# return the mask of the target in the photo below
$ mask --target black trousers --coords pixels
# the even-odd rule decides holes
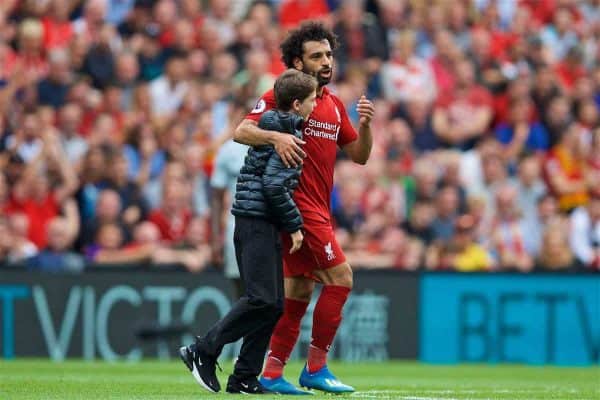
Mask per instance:
[[[273,224],[261,219],[235,216],[234,242],[238,267],[245,287],[244,295],[235,303],[229,313],[214,325],[201,341],[203,349],[210,355],[216,357],[220,354],[224,345],[243,338],[243,343],[233,373],[239,377],[258,376],[261,372],[264,358],[273,330],[283,312],[284,296],[281,245],[278,229]]]

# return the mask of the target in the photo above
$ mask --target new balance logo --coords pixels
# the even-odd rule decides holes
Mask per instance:
[[[332,249],[332,245],[331,242],[328,242],[328,244],[324,246],[324,249],[327,256],[327,260],[330,261],[336,258],[336,257]]]

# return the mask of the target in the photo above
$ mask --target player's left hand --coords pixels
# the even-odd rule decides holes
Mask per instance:
[[[368,125],[371,121],[375,111],[373,103],[369,100],[363,95],[362,95],[358,102],[357,107],[357,111],[360,117],[359,123],[362,125]]]

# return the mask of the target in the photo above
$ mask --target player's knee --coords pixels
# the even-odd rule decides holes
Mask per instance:
[[[299,289],[293,292],[287,293],[286,292],[286,297],[290,299],[291,299],[304,302],[310,302],[312,295],[312,290],[306,289]]]
[[[343,267],[339,268],[336,272],[332,277],[333,278],[331,284],[338,286],[346,287],[351,289],[353,286],[353,274],[352,269],[348,263],[344,263]]]
[[[291,299],[306,302],[310,302],[314,288],[314,282],[306,280],[306,282],[302,281],[297,281],[291,282],[285,286],[285,297]]]

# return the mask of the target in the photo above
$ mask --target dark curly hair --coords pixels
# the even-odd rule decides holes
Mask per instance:
[[[282,51],[282,60],[287,68],[294,68],[293,62],[296,57],[302,59],[303,51],[303,44],[308,41],[317,41],[328,40],[332,50],[336,49],[338,45],[336,35],[330,30],[325,27],[321,22],[313,21],[309,21],[301,24],[299,28],[291,31],[282,43],[280,47]]]

